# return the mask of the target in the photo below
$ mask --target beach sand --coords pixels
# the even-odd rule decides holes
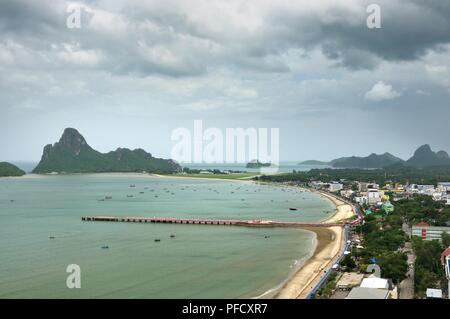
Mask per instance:
[[[275,296],[278,299],[305,299],[311,291],[324,275],[326,271],[334,264],[343,246],[343,234],[344,228],[340,226],[327,227],[329,228],[312,227],[304,229],[314,232],[316,235],[316,247],[313,256],[305,262],[305,263],[285,284]],[[355,214],[351,205],[347,204],[341,200],[328,194],[320,192],[320,194],[331,200],[336,206],[336,213],[322,223],[333,223],[350,218]]]

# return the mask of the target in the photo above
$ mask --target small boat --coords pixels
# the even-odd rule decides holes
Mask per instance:
[[[153,241],[157,242],[160,242],[160,239],[156,239]]]
[[[49,239],[55,239],[55,237],[53,236],[49,236]]]
[[[144,194],[144,192],[140,192],[140,194]]]
[[[265,236],[263,237],[267,239],[271,237],[269,235],[265,235]]]
[[[175,238],[175,235],[170,235],[170,238]]]
[[[297,208],[289,208],[289,210],[293,211],[297,211]]]
[[[106,201],[107,200],[111,200],[112,198],[112,196],[105,196]]]
[[[127,195],[128,199],[129,198],[135,197],[132,195]]]
[[[109,246],[108,245],[104,245],[100,248],[105,249],[109,249]]]
[[[135,184],[131,184],[130,187],[133,188],[135,187]]]

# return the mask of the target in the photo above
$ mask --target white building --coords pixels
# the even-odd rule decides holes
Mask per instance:
[[[381,196],[380,192],[376,189],[368,189],[367,193],[368,203],[370,205],[375,205],[379,202],[381,202]]]
[[[443,192],[450,192],[450,182],[439,182],[437,185],[437,190]]]
[[[441,201],[443,198],[442,193],[438,192],[436,192],[432,194],[433,200],[436,201]]]
[[[389,289],[389,283],[387,279],[385,279],[373,276],[369,276],[371,277],[365,278],[363,279],[360,285],[360,287],[366,288],[381,289]]]
[[[361,205],[366,204],[366,205],[368,204],[368,200],[367,196],[358,196],[354,198],[354,200],[355,202],[360,204]]]
[[[340,193],[340,195],[344,197],[349,198],[354,194],[354,191],[352,190],[342,190]]]
[[[389,290],[385,289],[376,289],[360,287],[356,287],[354,288],[353,288],[345,299],[388,299],[389,295]]]
[[[379,185],[375,183],[359,182],[358,184],[358,188],[359,192],[366,192],[370,189],[379,189]]]
[[[443,296],[442,291],[441,289],[435,289],[427,288],[426,293],[427,300],[428,299],[442,299]]]
[[[331,192],[335,192],[339,191],[343,189],[343,184],[341,183],[334,182],[329,184],[329,191]]]
[[[443,232],[450,234],[450,227],[434,226],[429,226],[428,224],[424,223],[419,223],[419,224],[412,226],[412,234],[413,236],[417,236],[422,238],[422,240],[441,240],[441,236]]]

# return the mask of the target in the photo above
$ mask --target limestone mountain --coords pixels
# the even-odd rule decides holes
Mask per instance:
[[[426,144],[421,146],[416,150],[411,158],[406,161],[407,165],[412,167],[421,168],[435,166],[445,166],[450,165],[450,158],[447,152],[441,150],[437,152],[432,151],[430,145]]]
[[[144,171],[152,173],[168,173],[177,172],[182,169],[175,161],[157,158],[141,149],[131,150],[124,148],[119,148],[115,151],[104,154],[97,151],[90,147],[82,135],[75,129],[71,128],[67,128],[58,142],[52,145],[50,144],[45,146],[41,160],[32,173],[49,173],[54,172],[77,173],[100,172],[140,172]]]

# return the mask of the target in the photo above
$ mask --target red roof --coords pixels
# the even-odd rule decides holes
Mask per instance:
[[[442,264],[445,264],[445,258],[450,255],[450,247],[446,248],[448,249],[445,249],[441,255],[441,260]]]
[[[423,222],[420,222],[416,225],[419,226],[423,227],[427,227],[430,225],[428,223],[421,221]]]

